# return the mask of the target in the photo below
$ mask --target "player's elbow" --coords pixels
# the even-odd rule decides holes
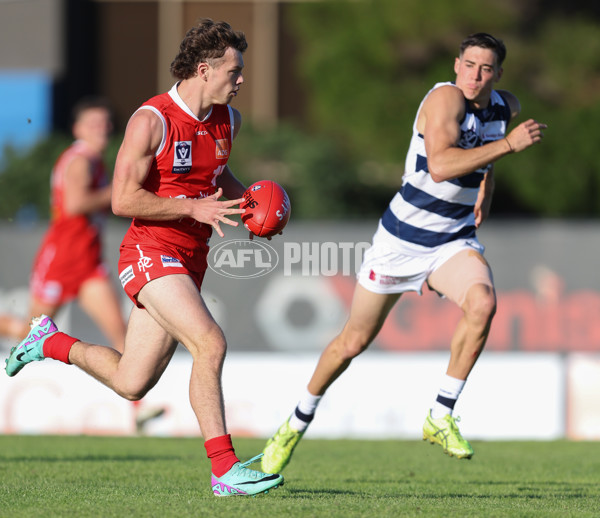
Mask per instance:
[[[111,210],[115,216],[124,217],[128,217],[128,211],[126,206],[123,202],[121,198],[113,194],[111,201]]]
[[[430,168],[430,174],[431,178],[435,183],[439,183],[446,180],[447,178],[443,169],[435,168]]]

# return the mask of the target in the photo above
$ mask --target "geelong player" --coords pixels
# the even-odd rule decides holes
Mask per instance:
[[[483,256],[483,248],[476,238],[476,229],[488,215],[493,188],[493,162],[509,154],[522,151],[541,140],[544,125],[530,119],[520,124],[506,136],[507,125],[520,113],[520,103],[510,92],[493,89],[502,76],[502,65],[506,52],[504,44],[489,34],[479,33],[465,38],[454,64],[456,81],[436,84],[425,97],[416,115],[401,188],[381,218],[370,249],[366,253],[360,270],[348,321],[342,331],[325,349],[294,412],[267,443],[262,461],[263,470],[279,473],[289,461],[295,447],[312,420],[319,401],[328,388],[348,367],[352,359],[366,349],[379,332],[390,310],[405,291],[421,292],[424,283],[462,308],[463,316],[450,342],[450,361],[436,400],[425,418],[422,437],[440,445],[447,454],[469,459],[473,454],[472,446],[461,435],[452,412],[467,378],[484,346],[496,307],[495,291],[490,268]]]
[[[152,98],[139,108],[130,119],[117,160],[113,184],[112,205],[115,214],[134,219],[122,242],[119,269],[121,283],[134,305],[129,321],[123,355],[109,348],[89,344],[59,332],[51,320],[44,316],[32,329],[27,338],[12,351],[7,363],[7,374],[14,375],[28,362],[49,357],[76,365],[127,399],[138,400],[158,382],[180,341],[190,352],[193,360],[189,391],[191,404],[198,420],[212,468],[212,491],[218,496],[257,494],[278,486],[284,478],[246,468],[255,459],[245,463],[239,462],[226,429],[221,382],[226,343],[223,333],[208,311],[200,292],[207,263],[208,241],[213,229],[222,237],[221,224],[237,226],[228,216],[245,212],[239,208],[245,188],[234,176],[227,165],[233,141],[240,128],[241,115],[229,105],[243,83],[243,53],[247,47],[245,36],[225,23],[205,19],[187,33],[171,66],[171,72],[179,80],[169,92]],[[223,194],[230,201],[218,201]]]

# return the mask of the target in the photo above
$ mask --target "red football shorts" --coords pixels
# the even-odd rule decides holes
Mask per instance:
[[[187,267],[185,257],[171,250],[167,250],[159,245],[155,244],[130,244],[122,245],[120,251],[120,257],[118,265],[119,277],[122,286],[127,295],[137,307],[144,308],[137,300],[137,296],[144,285],[153,280],[167,275],[180,274],[189,274],[200,291],[206,268],[206,261],[204,261],[204,268],[200,271],[193,271]]]
[[[57,306],[63,305],[76,298],[83,283],[94,278],[109,279],[108,269],[101,259],[100,244],[94,242],[86,248],[79,249],[77,242],[72,241],[66,246],[62,244],[60,238],[54,239],[48,238],[44,242],[35,259],[31,277],[31,288],[33,296],[45,304]]]

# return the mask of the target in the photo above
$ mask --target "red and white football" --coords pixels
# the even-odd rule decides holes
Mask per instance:
[[[290,202],[287,194],[281,186],[274,181],[264,180],[252,184],[245,192],[243,196],[246,200],[239,206],[247,211],[241,215],[242,222],[247,229],[258,237],[269,237],[281,232],[286,225],[289,219],[291,210]]]

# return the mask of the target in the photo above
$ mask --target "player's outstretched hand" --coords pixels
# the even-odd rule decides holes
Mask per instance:
[[[195,201],[194,208],[194,212],[192,216],[197,221],[211,225],[221,237],[225,237],[219,225],[223,223],[234,227],[238,226],[238,222],[232,220],[226,217],[235,214],[243,214],[246,210],[234,207],[244,202],[244,198],[218,201],[223,192],[221,188],[220,188],[212,195]]]
[[[514,152],[519,152],[527,148],[536,143],[540,142],[544,135],[542,130],[546,129],[548,125],[535,121],[534,119],[530,119],[516,126],[506,137],[506,138]]]

